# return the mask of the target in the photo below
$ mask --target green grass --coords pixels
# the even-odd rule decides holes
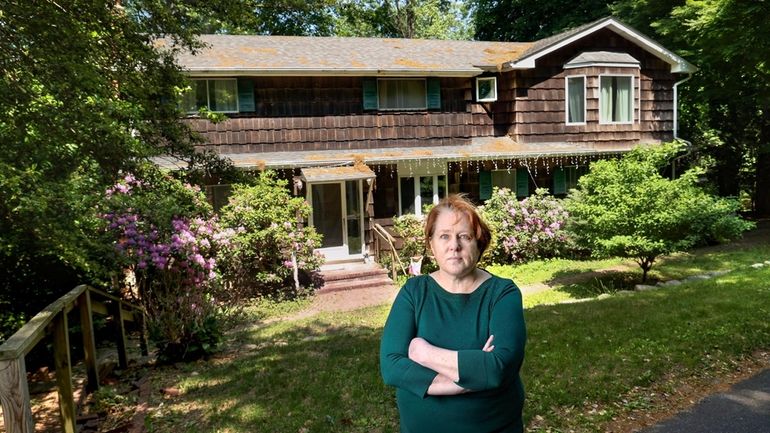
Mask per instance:
[[[649,394],[720,376],[735,369],[736,364],[756,351],[770,349],[770,268],[751,269],[750,264],[770,259],[770,243],[750,247],[706,249],[665,258],[654,269],[654,279],[680,278],[713,270],[732,269],[730,273],[709,280],[689,282],[675,287],[621,295],[614,293],[642,273],[619,260],[579,262],[556,260],[512,268],[493,267],[489,271],[514,278],[521,285],[548,284],[554,287],[525,297],[528,332],[527,353],[522,373],[527,391],[525,414],[529,432],[563,431],[598,432],[614,417],[622,417],[636,410],[654,410],[659,402]],[[383,306],[346,313],[325,314],[299,321],[284,321],[229,334],[228,349],[212,360],[155,369],[152,374],[153,389],[170,386],[179,388],[183,395],[169,399],[153,394],[148,422],[149,432],[398,432],[398,418],[393,390],[383,385],[379,375],[378,350],[381,331],[389,306]],[[583,298],[608,293],[581,303],[544,305],[566,299]]]

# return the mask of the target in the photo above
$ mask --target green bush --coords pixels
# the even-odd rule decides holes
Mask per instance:
[[[394,231],[398,236],[402,238],[402,247],[399,251],[399,259],[409,274],[409,266],[413,259],[420,260],[420,274],[424,274],[429,273],[437,269],[435,261],[431,259],[430,251],[425,241],[424,226],[424,217],[419,217],[413,214],[404,214],[404,215],[393,217],[393,225]],[[423,215],[427,215],[433,207],[432,203],[423,207]],[[386,261],[391,260],[389,254]],[[401,266],[396,268],[401,270]]]
[[[642,281],[646,280],[647,274],[658,256],[688,249],[695,246],[734,239],[753,226],[738,216],[739,203],[733,199],[714,197],[698,185],[698,178],[704,171],[699,168],[688,169],[680,178],[671,180],[662,176],[661,172],[679,150],[679,145],[671,143],[656,147],[639,147],[620,159],[598,161],[591,164],[590,172],[579,179],[577,189],[572,191],[566,205],[571,216],[569,228],[578,243],[591,250],[595,256],[616,256],[634,258],[643,271]]]
[[[324,258],[313,250],[321,246],[321,237],[313,227],[300,227],[299,220],[306,221],[310,213],[310,205],[302,198],[291,197],[287,188],[287,182],[276,178],[274,172],[266,171],[259,176],[254,185],[234,185],[229,203],[221,209],[222,224],[237,230],[230,248],[222,253],[225,280],[231,289],[238,290],[251,297],[280,294],[284,297],[291,294],[298,295],[304,290],[318,285],[317,272]],[[296,267],[299,288],[295,283],[294,272]]]

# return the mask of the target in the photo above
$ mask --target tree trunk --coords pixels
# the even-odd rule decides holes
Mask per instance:
[[[718,188],[718,192],[720,196],[732,196],[737,197],[740,191],[739,170],[742,157],[741,151],[738,145],[734,143],[730,145],[726,143],[724,147],[716,151],[715,155],[717,163],[715,168],[716,172],[716,180]]]
[[[759,136],[760,142],[758,145],[755,166],[755,180],[754,203],[754,209],[757,216],[763,217],[770,216],[770,122],[764,122]]]

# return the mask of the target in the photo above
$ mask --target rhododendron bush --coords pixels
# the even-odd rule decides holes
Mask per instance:
[[[534,195],[519,201],[514,192],[506,188],[499,189],[495,188],[491,197],[480,209],[482,215],[493,231],[493,241],[485,258],[485,262],[503,263],[520,262],[542,258],[556,257],[567,249],[568,237],[564,228],[568,215],[559,200],[548,194],[548,189],[537,189]]]
[[[221,337],[219,322],[226,306],[232,302],[231,294],[223,289],[218,271],[217,254],[228,246],[235,230],[222,228],[198,188],[183,184],[157,171],[148,169],[141,176],[127,175],[106,192],[100,215],[103,222],[104,233],[113,246],[112,265],[123,296],[143,305],[147,312],[150,335],[159,347],[161,359],[174,360],[195,358],[212,352]]]
[[[312,226],[300,225],[299,221],[307,221],[310,213],[310,205],[302,198],[292,197],[287,188],[287,182],[276,178],[273,172],[267,171],[260,174],[254,185],[234,185],[228,204],[221,211],[222,222],[228,227],[243,227],[233,238],[231,245],[221,256],[228,284],[241,290],[248,296],[278,295],[282,297],[292,297],[305,292],[319,284],[316,277],[318,269],[323,262],[323,256],[313,251],[321,246],[321,237]]]

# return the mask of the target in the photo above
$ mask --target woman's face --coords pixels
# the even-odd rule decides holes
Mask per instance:
[[[464,214],[447,210],[440,212],[435,222],[433,235],[430,240],[431,249],[441,271],[455,277],[464,276],[475,269],[479,256],[479,252],[475,235],[469,220]]]

